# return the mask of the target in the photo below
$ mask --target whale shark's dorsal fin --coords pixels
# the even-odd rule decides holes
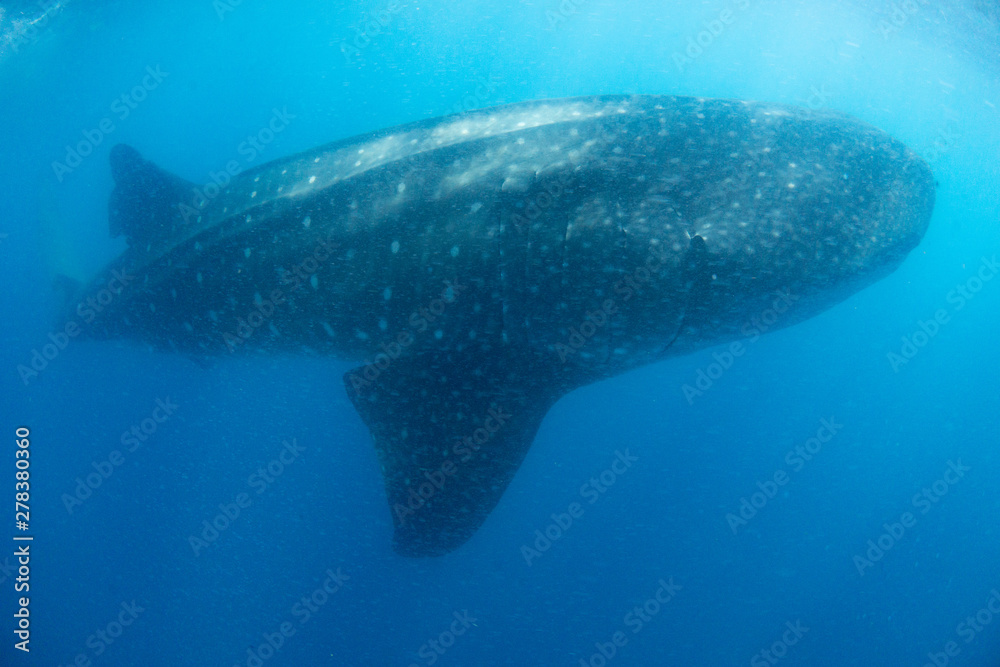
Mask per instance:
[[[494,508],[523,460],[548,409],[566,390],[558,380],[559,370],[527,352],[516,354],[511,350],[468,348],[398,358],[376,374],[373,367],[350,370],[343,378],[354,405],[372,433],[382,471],[395,528],[394,547],[399,554],[410,556],[433,556],[448,553],[468,540]]]
[[[169,238],[183,220],[178,204],[192,199],[193,184],[170,173],[144,158],[132,147],[124,144],[118,144],[112,148],[110,155],[111,171],[116,184],[109,200],[109,230],[112,237],[124,235],[130,246],[144,248],[152,241]]]

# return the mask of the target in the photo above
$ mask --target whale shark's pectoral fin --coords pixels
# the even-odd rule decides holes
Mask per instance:
[[[494,508],[523,460],[548,409],[562,395],[554,368],[526,354],[519,356],[497,350],[470,350],[424,354],[394,360],[381,371],[372,366],[350,370],[344,377],[352,402],[371,431],[383,473],[387,496],[395,526],[394,547],[399,554],[410,556],[433,556],[448,553],[466,542]]]
[[[118,144],[112,148],[110,155],[111,171],[116,184],[109,200],[109,230],[112,237],[124,235],[131,247],[144,247],[152,241],[169,238],[180,224],[184,223],[191,213],[185,214],[185,207],[196,214],[198,210],[186,202],[193,202],[194,184],[178,177],[146,160],[133,148],[124,144]]]

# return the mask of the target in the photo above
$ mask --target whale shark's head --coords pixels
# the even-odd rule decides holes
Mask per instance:
[[[700,293],[696,284],[692,307],[702,315],[690,314],[685,324],[698,329],[697,335],[680,335],[679,349],[696,340],[736,337],[747,321],[772,305],[776,294],[792,294],[796,305],[776,326],[788,326],[829,307],[895,270],[918,244],[927,230],[935,198],[935,183],[929,165],[905,145],[879,129],[840,113],[726,100],[698,100],[698,111],[683,110],[687,128],[675,127],[662,141],[664,155],[682,158],[664,160],[654,196],[668,205],[660,220],[664,226],[683,226],[688,237],[704,240]]]

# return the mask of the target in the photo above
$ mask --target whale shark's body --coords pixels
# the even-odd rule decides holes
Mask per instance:
[[[777,325],[787,326],[822,311],[895,269],[922,238],[933,208],[934,182],[927,164],[888,134],[841,114],[742,101],[654,96],[576,98],[515,104],[406,125],[331,144],[238,174],[224,187],[199,189],[157,168],[126,146],[114,147],[111,158],[116,187],[110,202],[111,231],[125,235],[131,246],[82,293],[86,295],[124,274],[129,285],[90,319],[92,337],[128,337],[199,357],[251,350],[302,351],[354,360],[361,364],[344,377],[347,391],[374,438],[395,526],[395,548],[405,555],[442,555],[467,541],[491,511],[517,470],[549,406],[572,389],[657,360],[737,338],[744,323],[783,298],[787,310]]]

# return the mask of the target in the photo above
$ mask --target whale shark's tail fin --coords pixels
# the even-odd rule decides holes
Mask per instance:
[[[169,238],[178,226],[184,222],[179,205],[190,199],[194,184],[177,177],[145,159],[132,147],[124,144],[118,144],[111,149],[110,160],[112,174],[116,184],[109,200],[109,230],[112,237],[124,235],[130,246],[144,248],[152,241]]]
[[[371,432],[383,473],[387,496],[395,526],[394,547],[399,554],[410,556],[433,556],[446,554],[466,542],[491,512],[521,464],[548,409],[564,393],[552,372],[545,371],[548,365],[528,354],[518,356],[507,351],[469,349],[401,357],[376,374],[373,367],[355,369],[344,376],[350,398]]]

